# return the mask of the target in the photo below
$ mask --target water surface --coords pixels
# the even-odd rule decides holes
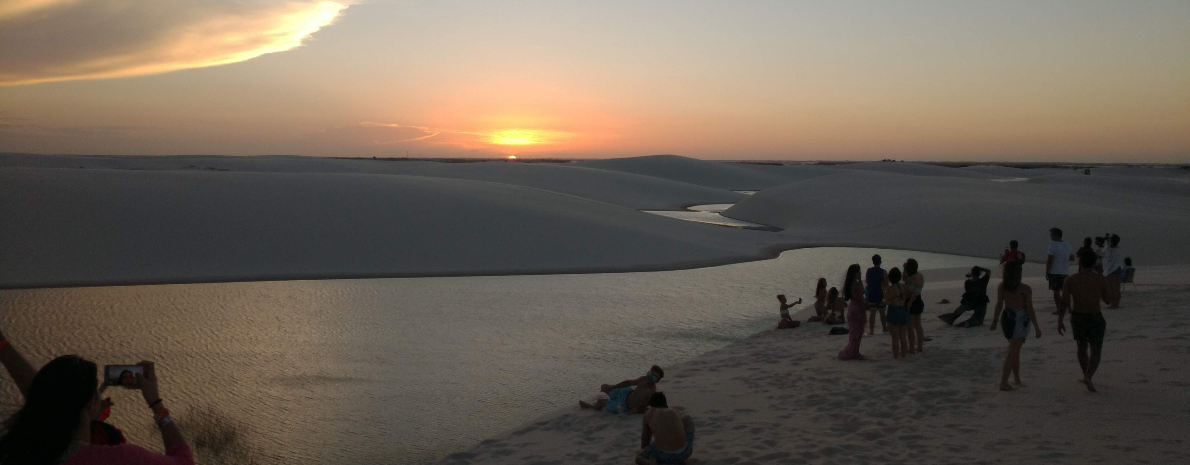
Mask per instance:
[[[78,353],[103,365],[152,360],[159,362],[162,394],[185,429],[185,418],[196,410],[210,410],[241,423],[248,441],[270,462],[332,464],[421,463],[471,447],[483,439],[597,393],[598,384],[641,375],[651,362],[666,366],[724,346],[776,324],[776,293],[808,298],[819,275],[838,285],[848,263],[865,263],[877,251],[891,267],[912,255],[926,268],[996,264],[990,260],[927,253],[853,248],[821,248],[787,251],[777,259],[694,270],[607,274],[263,282],[3,291],[0,295],[0,322],[6,335],[38,366],[57,354]],[[115,390],[112,422],[125,429],[133,441],[159,449],[159,439],[136,392]],[[3,382],[3,404],[10,411],[19,399],[11,382]]]

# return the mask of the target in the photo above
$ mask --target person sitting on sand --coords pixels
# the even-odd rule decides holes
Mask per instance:
[[[1077,357],[1084,376],[1080,382],[1085,384],[1089,391],[1097,392],[1091,380],[1100,363],[1103,342],[1106,326],[1100,307],[1100,299],[1105,303],[1111,302],[1111,292],[1107,279],[1092,271],[1095,257],[1093,252],[1079,257],[1080,263],[1084,265],[1084,269],[1065,280],[1061,298],[1062,304],[1059,308],[1058,333],[1064,336],[1065,330],[1064,318],[1069,306],[1071,314],[1071,323],[1078,350]]]
[[[982,326],[989,300],[986,289],[989,283],[991,273],[989,269],[973,266],[970,272],[966,275],[967,279],[964,284],[965,291],[961,299],[959,307],[952,313],[940,315],[938,318],[948,324],[960,327],[975,327]],[[967,310],[973,310],[971,318],[957,325],[953,323]]]
[[[792,319],[789,313],[789,309],[801,303],[802,299],[799,298],[797,302],[789,305],[786,301],[786,296],[780,293],[777,297],[780,303],[780,319],[776,329],[790,329],[800,326],[800,322]]]
[[[831,287],[828,292],[827,302],[829,302],[828,306],[830,313],[823,322],[831,325],[842,324],[846,322],[844,315],[846,307],[846,301],[840,294],[836,287]]]
[[[648,399],[656,390],[656,385],[664,376],[664,372],[660,366],[653,365],[646,375],[638,378],[626,380],[613,385],[605,384],[601,386],[600,390],[608,395],[608,399],[599,399],[593,405],[583,401],[578,402],[581,409],[605,410],[610,413],[644,413],[648,405]]]
[[[1042,334],[1038,325],[1033,305],[1031,287],[1022,283],[1022,262],[1009,262],[1005,267],[1003,279],[997,290],[997,301],[990,330],[995,332],[998,323],[1002,325],[1004,334],[1009,343],[1009,349],[1002,370],[1000,390],[1005,391],[1015,390],[1008,382],[1009,373],[1013,374],[1015,384],[1019,386],[1023,385],[1019,372],[1020,363],[1019,358],[1021,348],[1027,337],[1030,324],[1035,329],[1036,337],[1040,338]]]
[[[884,293],[884,303],[887,307],[887,320],[890,330],[893,358],[905,358],[908,348],[908,338],[906,327],[910,321],[906,301],[907,294],[901,281],[902,274],[899,268],[893,267],[888,273],[889,284]]]
[[[639,465],[674,464],[684,463],[692,455],[695,430],[691,416],[682,414],[677,408],[669,408],[665,394],[658,392],[649,397],[649,409],[645,412],[642,422],[641,449],[634,461]]]
[[[812,316],[806,321],[811,322],[825,322],[828,315],[828,307],[827,298],[828,294],[827,289],[827,281],[823,278],[819,278],[816,285],[814,309],[816,314]]]
[[[1009,248],[1005,250],[1000,259],[1000,264],[1003,265],[1008,262],[1013,261],[1025,261],[1026,255],[1018,249],[1019,244],[1017,240],[1011,240],[1009,244]]]
[[[872,256],[873,267],[868,268],[865,276],[866,280],[865,293],[865,297],[867,301],[869,310],[867,317],[869,322],[869,334],[874,335],[874,329],[876,317],[878,312],[882,328],[882,332],[888,333],[886,313],[883,303],[883,291],[889,284],[887,274],[881,266],[882,258],[877,254]]]

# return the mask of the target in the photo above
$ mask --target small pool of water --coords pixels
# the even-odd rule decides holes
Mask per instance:
[[[778,231],[782,229],[771,226],[739,220],[723,216],[722,212],[735,204],[705,204],[691,206],[684,210],[677,211],[673,210],[643,210],[644,212],[672,218],[715,225],[767,231]]]

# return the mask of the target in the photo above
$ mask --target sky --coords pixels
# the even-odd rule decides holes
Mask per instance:
[[[362,157],[521,157],[596,158],[672,154],[708,159],[851,160],[1190,162],[1190,1],[723,1],[73,0],[0,0],[0,151],[83,154],[284,154]]]

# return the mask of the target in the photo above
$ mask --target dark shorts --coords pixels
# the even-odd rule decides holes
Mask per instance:
[[[909,307],[908,313],[912,315],[921,315],[924,311],[924,303],[919,294],[915,299]]]
[[[645,448],[639,453],[641,457],[655,459],[659,464],[674,463],[684,463],[691,455],[693,450],[694,432],[686,432],[687,442],[686,446],[680,451],[664,451],[656,447],[656,444],[651,444]]]
[[[1047,273],[1048,287],[1050,290],[1059,291],[1062,289],[1064,282],[1068,275],[1052,274]]]
[[[888,306],[886,320],[889,325],[907,325],[909,322],[909,314],[907,308],[904,306],[895,306],[892,305]]]
[[[1094,345],[1102,345],[1106,328],[1106,323],[1102,313],[1093,313],[1071,312],[1071,323],[1073,335],[1075,340],[1080,343],[1086,343]]]

